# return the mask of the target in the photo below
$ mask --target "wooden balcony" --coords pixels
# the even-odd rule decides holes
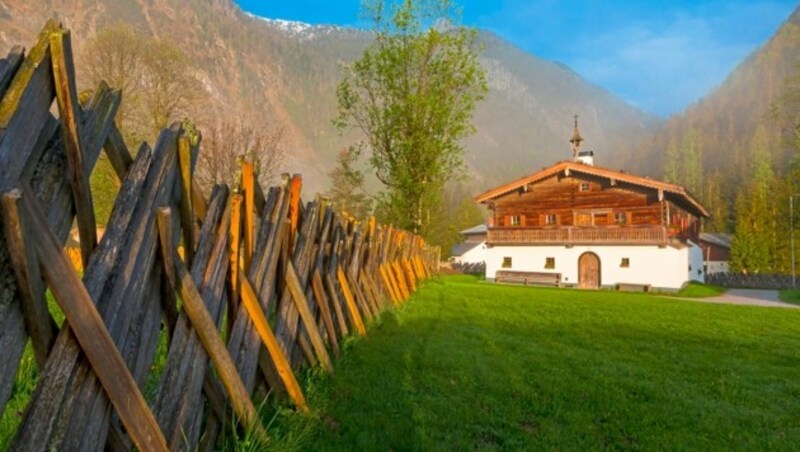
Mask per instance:
[[[541,245],[600,245],[623,244],[646,245],[666,245],[679,240],[679,236],[668,233],[667,228],[659,226],[633,226],[631,227],[570,227],[548,228],[506,227],[489,228],[487,242],[491,245],[520,245],[524,244]]]

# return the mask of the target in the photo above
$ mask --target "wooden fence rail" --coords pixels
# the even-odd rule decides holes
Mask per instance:
[[[27,54],[17,46],[0,63],[0,188],[3,226],[0,235],[0,416],[10,398],[26,344],[31,341],[39,376],[11,445],[12,450],[121,450],[212,449],[223,430],[237,424],[265,437],[252,400],[259,394],[285,394],[301,412],[310,409],[295,374],[303,366],[315,366],[334,373],[333,358],[341,353],[339,342],[347,334],[367,335],[366,325],[384,309],[403,303],[437,269],[438,251],[413,234],[378,224],[372,219],[360,222],[334,211],[323,198],[302,202],[300,176],[285,176],[280,186],[259,187],[253,165],[245,161],[237,190],[217,185],[206,198],[191,176],[201,145],[200,134],[184,123],[163,130],[153,148],[144,143],[133,158],[113,121],[121,100],[120,93],[101,83],[87,103],[78,104],[69,31],[50,21]],[[102,150],[106,153],[122,183],[103,237],[98,242],[89,177]],[[73,223],[79,227],[83,276],[77,276],[63,247]],[[59,329],[51,315],[46,296],[48,289],[67,319]],[[159,352],[164,365],[153,366]],[[148,382],[156,388],[146,392]]]

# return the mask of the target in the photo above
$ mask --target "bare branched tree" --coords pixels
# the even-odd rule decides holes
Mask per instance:
[[[160,131],[174,121],[187,116],[195,117],[205,93],[201,83],[195,76],[189,58],[173,43],[148,36],[130,25],[119,23],[104,27],[88,42],[81,67],[83,77],[90,89],[96,87],[101,80],[122,91],[123,101],[117,117],[119,126],[132,145],[142,140],[155,138]]]
[[[283,139],[283,127],[256,127],[237,122],[225,120],[202,129],[203,137],[195,178],[206,189],[218,183],[225,183],[233,187],[239,182],[237,178],[242,160],[252,161],[255,165],[259,183],[263,186],[267,186],[277,177],[285,159],[285,153]]]

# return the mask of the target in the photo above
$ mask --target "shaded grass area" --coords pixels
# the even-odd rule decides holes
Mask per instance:
[[[726,292],[725,288],[720,286],[695,282],[690,282],[687,286],[682,289],[675,295],[679,297],[694,298],[705,298],[719,296]]]
[[[788,449],[800,443],[800,428],[796,421],[800,413],[800,314],[777,309],[705,304],[633,294],[526,288],[479,283],[472,277],[454,276],[430,283],[399,311],[385,313],[366,339],[351,341],[333,376],[315,381],[309,399],[320,415],[309,444],[315,449],[524,449],[643,448],[647,449],[764,448]]]
[[[788,289],[779,291],[779,299],[785,302],[793,304],[800,305],[800,289]]]

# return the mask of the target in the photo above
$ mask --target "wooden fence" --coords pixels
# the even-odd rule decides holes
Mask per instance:
[[[333,373],[332,357],[340,354],[339,340],[348,334],[365,335],[367,323],[385,309],[401,303],[436,271],[438,253],[417,236],[370,221],[360,222],[337,213],[319,197],[305,204],[301,199],[301,176],[285,176],[279,186],[261,189],[252,164],[243,164],[240,187],[215,186],[207,198],[191,178],[200,145],[200,135],[186,124],[177,124],[162,132],[152,148],[144,143],[132,159],[113,120],[122,95],[102,83],[84,105],[77,100],[69,30],[49,21],[29,53],[15,47],[0,63],[0,187],[3,225],[0,242],[0,415],[11,395],[23,350],[30,339],[40,375],[11,446],[12,450],[199,449],[213,448],[221,431],[238,424],[264,436],[252,400],[254,394],[285,393],[300,411],[310,410],[295,375],[300,366],[316,366]],[[103,237],[98,241],[88,177],[104,150],[122,183]],[[77,274],[63,248],[74,221],[79,228],[83,277]],[[46,294],[48,287],[67,320],[59,329],[49,312]],[[146,381],[157,381],[154,393],[146,396],[143,390]],[[158,353],[165,353],[163,369],[153,365]],[[166,352],[158,352],[158,342],[168,335]]]

